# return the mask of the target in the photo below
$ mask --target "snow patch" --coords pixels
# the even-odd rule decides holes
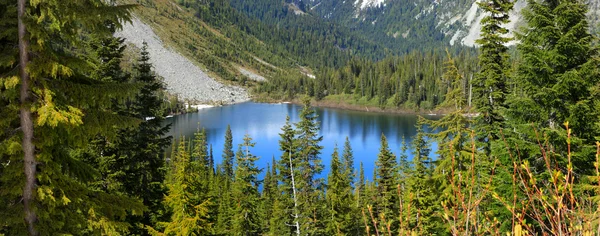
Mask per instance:
[[[478,4],[476,4],[480,1],[478,0],[472,4],[470,8],[465,14],[466,18],[465,25],[467,26],[471,26],[471,23],[472,25],[474,19],[476,18],[478,10]]]
[[[368,7],[376,7],[381,5],[385,6],[384,0],[356,0],[354,5],[358,7],[359,6],[362,11]]]
[[[459,41],[459,36],[460,38],[462,31],[460,30],[456,30],[458,31],[454,34],[449,43],[450,43],[451,46],[453,46],[458,39]]]

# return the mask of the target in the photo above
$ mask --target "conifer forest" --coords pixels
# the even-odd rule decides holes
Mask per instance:
[[[480,0],[476,4],[485,14],[476,47],[452,45],[433,40],[395,45],[393,39],[373,40],[341,26],[291,12],[265,9],[280,1],[200,0],[155,0],[156,4],[168,2],[219,32],[212,42],[224,53],[195,54],[218,79],[247,89],[256,100],[293,101],[303,105],[296,120],[289,117],[280,129],[277,149],[279,156],[259,156],[252,153],[256,144],[251,135],[234,136],[228,126],[222,153],[216,153],[200,123],[193,137],[169,136],[168,116],[185,112],[182,101],[175,100],[154,68],[147,45],[137,49],[113,34],[137,17],[135,10],[154,1],[74,0],[0,0],[0,235],[368,235],[385,236],[398,235],[600,235],[600,42],[588,17],[587,0],[527,0],[527,6],[522,12],[523,26],[513,33],[506,28],[515,0]],[[329,99],[387,110],[443,111],[444,115],[434,121],[419,116],[416,135],[402,144],[391,143],[381,134],[379,152],[357,162],[349,139],[335,147],[332,156],[324,158],[318,116],[313,106]],[[273,59],[273,65],[263,66],[270,76],[263,82],[237,78],[226,64],[241,64],[250,55]],[[298,65],[312,69],[314,78],[286,69]],[[374,173],[364,173],[363,160],[374,161]],[[266,169],[256,164],[258,160],[268,158]],[[412,157],[391,151],[398,147]]]

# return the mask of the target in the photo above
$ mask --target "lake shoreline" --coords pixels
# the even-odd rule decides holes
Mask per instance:
[[[365,106],[347,103],[342,101],[322,100],[318,101],[313,98],[311,101],[311,105],[315,107],[324,108],[340,109],[341,110],[356,111],[377,113],[386,114],[404,114],[417,115],[438,116],[442,116],[453,112],[453,109],[441,109],[439,108],[431,110],[425,110],[421,109],[417,111],[411,109],[397,108],[389,108],[383,109],[379,107],[375,106]],[[296,98],[291,100],[273,100],[269,101],[257,100],[252,100],[253,102],[262,103],[289,103],[299,105],[303,104],[301,100]]]

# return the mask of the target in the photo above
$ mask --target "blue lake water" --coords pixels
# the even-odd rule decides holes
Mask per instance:
[[[216,164],[222,161],[222,151],[224,143],[224,137],[227,125],[231,125],[234,142],[234,153],[238,146],[245,134],[249,134],[257,145],[249,151],[260,158],[256,165],[262,168],[266,168],[267,164],[272,162],[273,155],[278,161],[281,154],[278,143],[279,137],[287,115],[295,122],[299,121],[299,116],[302,106],[293,104],[272,104],[248,102],[233,105],[203,109],[196,113],[189,113],[169,118],[165,121],[172,124],[170,134],[175,138],[183,136],[190,139],[199,127],[206,129],[208,143],[212,145]],[[350,140],[355,160],[355,167],[357,171],[362,161],[367,179],[372,180],[373,170],[380,146],[380,138],[382,133],[386,136],[391,149],[398,157],[401,152],[401,144],[403,136],[409,145],[416,132],[415,125],[419,116],[412,114],[394,114],[374,113],[326,108],[315,108],[321,128],[320,133],[323,137],[321,158],[325,167],[320,176],[326,178],[329,168],[330,158],[336,143],[340,149],[340,154],[347,136]],[[436,143],[431,143],[432,150],[437,150]],[[407,154],[410,160],[412,156],[410,149]]]

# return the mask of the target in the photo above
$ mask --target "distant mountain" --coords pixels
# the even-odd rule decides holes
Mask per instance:
[[[435,42],[441,42],[447,45],[457,45],[474,46],[474,41],[479,37],[481,28],[480,21],[484,17],[475,0],[340,0],[336,1],[328,0],[293,0],[294,5],[303,6],[307,14],[313,14],[325,20],[348,27],[365,35],[371,36],[373,41],[389,44],[405,44],[412,45],[416,48],[424,44],[435,44]],[[512,31],[516,30],[522,23],[521,10],[526,7],[526,0],[517,0],[514,9],[511,13],[511,22],[506,26]],[[597,32],[600,15],[600,0],[589,0],[590,9],[589,16],[592,32]]]

